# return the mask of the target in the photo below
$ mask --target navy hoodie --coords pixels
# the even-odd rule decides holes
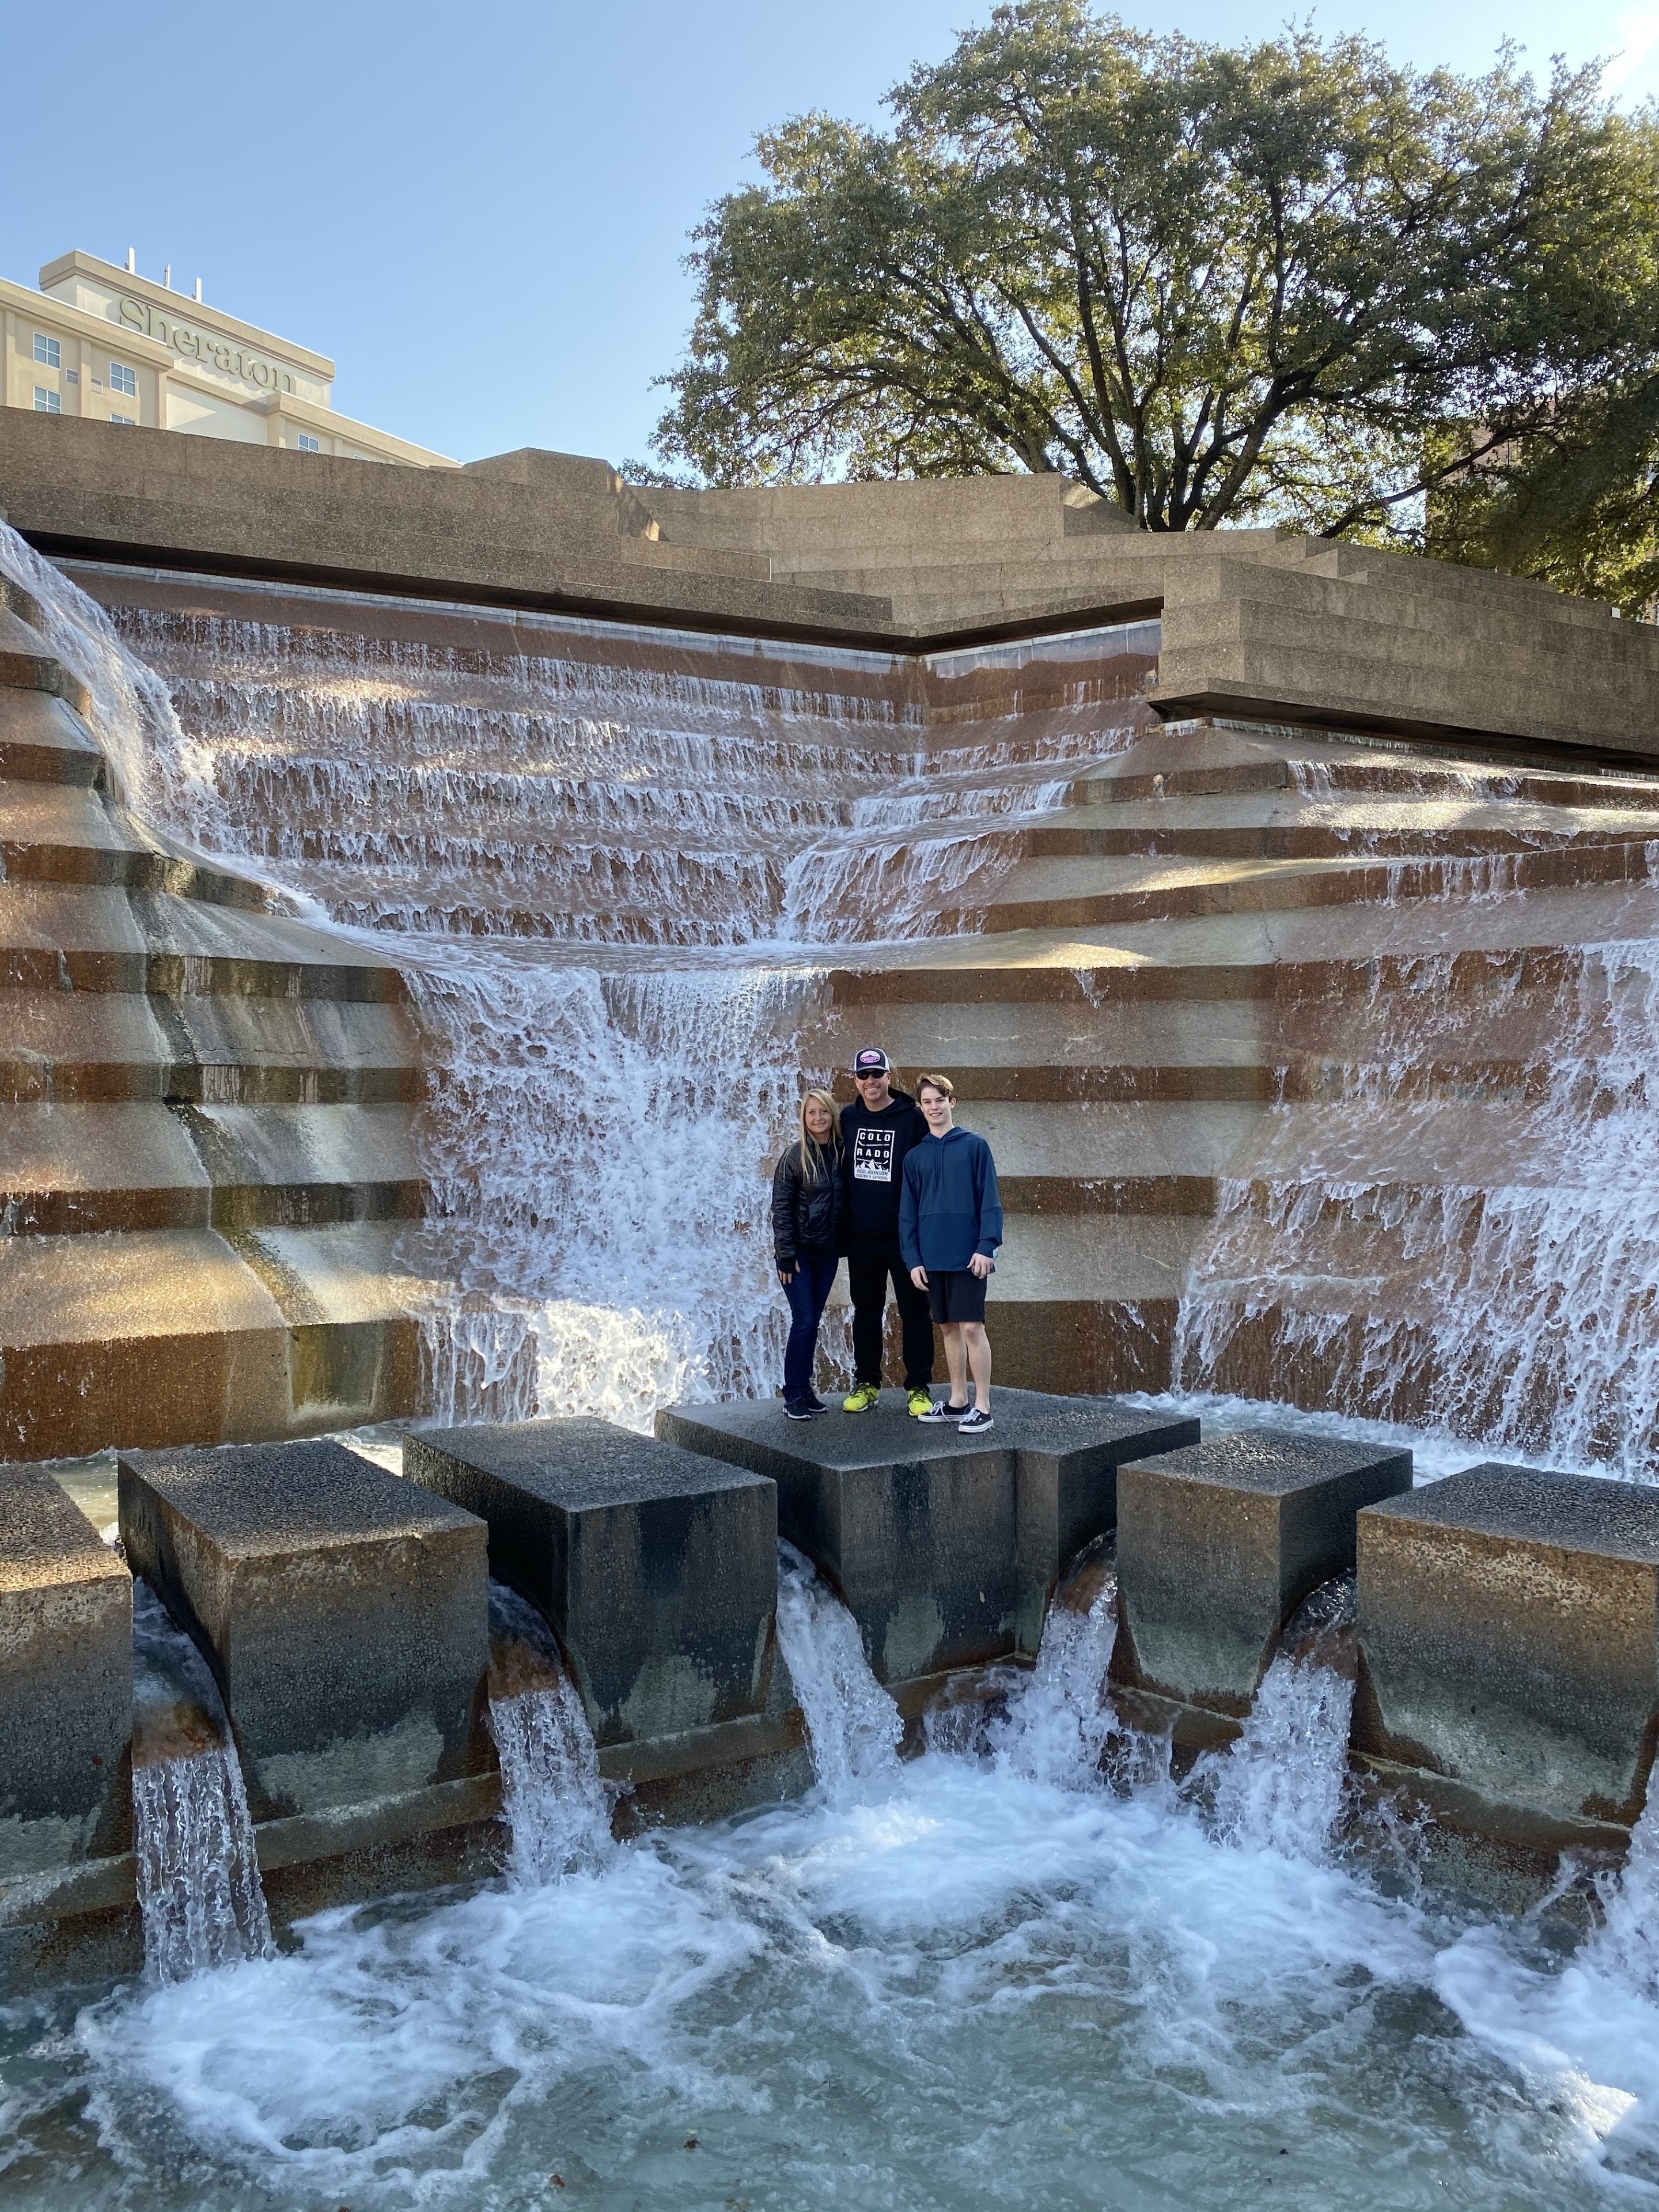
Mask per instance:
[[[944,1273],[965,1271],[975,1252],[994,1257],[1002,1240],[1002,1212],[994,1165],[988,1144],[979,1135],[955,1126],[941,1138],[929,1137],[907,1154],[899,1221],[900,1245],[905,1266]]]

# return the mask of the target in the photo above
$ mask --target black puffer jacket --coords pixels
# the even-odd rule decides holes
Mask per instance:
[[[772,1212],[775,1256],[780,1269],[792,1268],[800,1252],[836,1253],[843,1249],[844,1186],[838,1149],[826,1146],[823,1152],[823,1170],[816,1180],[808,1180],[803,1170],[800,1143],[791,1144],[778,1162],[773,1178]]]

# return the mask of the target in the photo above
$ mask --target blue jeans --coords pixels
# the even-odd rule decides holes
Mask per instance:
[[[797,1255],[793,1279],[784,1286],[793,1317],[785,1356],[784,1398],[788,1404],[811,1397],[817,1334],[822,1314],[832,1287],[839,1261],[833,1253],[806,1252]]]

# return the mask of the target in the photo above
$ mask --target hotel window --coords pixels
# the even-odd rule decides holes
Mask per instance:
[[[37,386],[33,387],[33,410],[56,415],[61,413],[61,404],[59,395],[55,392]]]
[[[112,424],[133,427],[137,427],[137,418],[118,412],[112,412],[108,419]]]
[[[33,360],[55,369],[61,366],[61,349],[59,339],[35,331],[33,335]]]
[[[301,452],[317,453],[320,451],[319,441],[315,437],[302,432],[297,435],[297,447]]]
[[[136,372],[132,368],[111,361],[109,381],[111,390],[132,397],[137,397],[137,381]]]

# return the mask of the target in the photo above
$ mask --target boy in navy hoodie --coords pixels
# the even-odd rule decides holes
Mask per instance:
[[[993,1425],[990,1402],[991,1353],[984,1324],[986,1285],[1002,1238],[1002,1214],[994,1160],[985,1139],[954,1125],[954,1089],[948,1079],[930,1074],[921,1077],[915,1095],[930,1133],[905,1157],[899,1223],[901,1250],[914,1284],[928,1294],[931,1312],[943,1335],[950,1384],[949,1401],[933,1406],[921,1419],[958,1424],[959,1433],[976,1433]],[[971,1370],[975,1403],[968,1406],[966,1383]]]

